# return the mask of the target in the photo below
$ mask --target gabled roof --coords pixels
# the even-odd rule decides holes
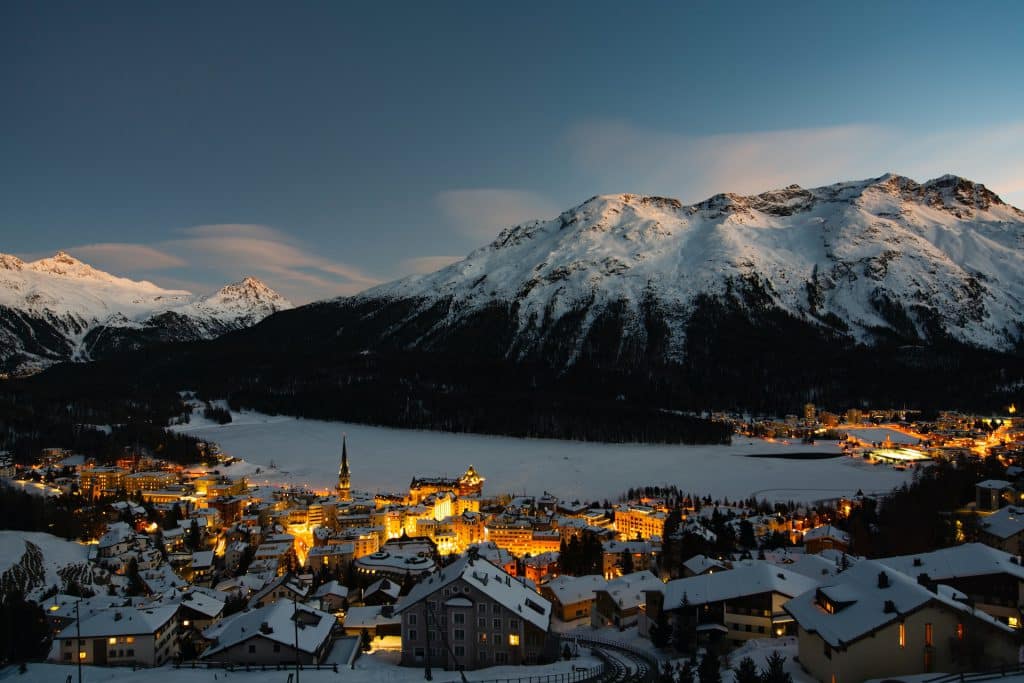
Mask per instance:
[[[145,635],[155,633],[174,618],[178,610],[178,605],[165,606],[143,609],[132,607],[117,607],[98,611],[91,616],[82,618],[79,635],[78,627],[73,623],[61,631],[58,638],[91,638],[134,635]]]
[[[984,531],[998,538],[1005,540],[1019,533],[1024,531],[1024,510],[1015,506],[1007,506],[981,519],[980,524]]]
[[[607,582],[602,576],[598,575],[573,576],[563,575],[549,582],[545,586],[562,606],[594,599],[596,591],[606,588]]]
[[[322,598],[331,595],[346,598],[349,593],[349,589],[335,580],[332,580],[320,586],[312,596],[316,598]]]
[[[1012,483],[1006,480],[988,479],[975,484],[976,488],[995,490],[1002,490],[1008,488],[1012,488]]]
[[[670,610],[682,607],[684,595],[688,604],[699,605],[764,593],[776,593],[788,597],[792,597],[817,587],[820,582],[782,567],[773,566],[765,561],[754,561],[749,565],[737,567],[729,570],[700,575],[668,582],[664,587],[664,609]]]
[[[881,558],[877,561],[916,579],[922,573],[927,574],[931,580],[942,581],[963,577],[999,574],[1009,574],[1024,582],[1024,569],[1015,556],[981,543],[969,543],[920,554]]]
[[[467,554],[452,564],[418,582],[406,597],[396,605],[396,612],[401,612],[440,590],[462,580],[529,622],[545,631],[549,628],[552,604],[529,587],[500,568],[481,558],[473,559]]]
[[[805,543],[810,540],[829,538],[843,542],[845,544],[849,544],[850,540],[850,536],[847,532],[830,525],[822,525],[809,530],[802,536]]]
[[[1010,627],[960,601],[963,595],[942,585],[934,593],[908,576],[878,561],[864,560],[836,577],[831,584],[818,590],[810,590],[788,601],[783,607],[805,630],[816,633],[827,643],[834,647],[846,646],[932,603],[954,610],[965,616],[972,616],[1008,633],[1015,633]],[[819,604],[819,593],[822,599],[833,603],[833,614]],[[884,572],[887,580],[880,582],[880,574]]]
[[[207,658],[256,636],[263,637],[289,647],[295,647],[297,641],[299,651],[313,654],[317,652],[329,638],[336,621],[333,615],[308,606],[287,601],[280,601],[261,608],[241,612],[230,616],[203,631],[204,638],[215,641],[200,657]],[[294,624],[298,614],[298,629]]]
[[[214,618],[218,616],[222,613],[225,606],[225,600],[221,600],[204,591],[200,591],[193,588],[182,595],[180,599],[180,604],[184,607],[191,609],[210,618]]]
[[[716,559],[710,558],[702,554],[699,554],[692,557],[683,563],[683,567],[696,575],[702,574],[709,570],[725,570],[727,565]]]
[[[652,590],[663,590],[665,586],[659,578],[649,571],[645,570],[625,575],[608,582],[605,587],[596,590],[607,594],[620,609],[629,609],[646,603],[646,592]]]

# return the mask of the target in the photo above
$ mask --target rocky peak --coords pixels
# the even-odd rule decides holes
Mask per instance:
[[[25,263],[19,258],[13,255],[0,253],[0,270],[8,270],[19,271],[24,269]]]
[[[27,264],[30,269],[39,272],[47,273],[58,276],[74,278],[84,278],[103,281],[112,281],[114,277],[81,261],[65,251],[60,250],[51,257],[37,260]]]

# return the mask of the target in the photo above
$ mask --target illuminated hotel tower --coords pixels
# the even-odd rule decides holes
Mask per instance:
[[[350,500],[351,496],[350,489],[350,476],[347,452],[346,436],[343,433],[343,442],[341,463],[339,472],[337,488],[339,496],[342,500]]]

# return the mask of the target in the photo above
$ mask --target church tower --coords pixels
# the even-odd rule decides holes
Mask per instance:
[[[350,487],[350,476],[347,452],[346,436],[343,433],[343,438],[342,455],[337,487],[339,497],[343,500],[350,500],[351,496]]]

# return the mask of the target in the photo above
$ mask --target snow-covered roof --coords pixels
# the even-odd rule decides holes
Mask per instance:
[[[829,538],[840,541],[845,544],[849,544],[850,538],[848,533],[831,525],[822,525],[809,530],[802,536],[805,543],[810,540]]]
[[[452,564],[420,581],[397,607],[397,611],[402,611],[449,585],[461,579],[527,621],[546,631],[549,627],[551,612],[551,603],[518,579],[513,577],[500,568],[481,558],[474,559],[467,554]]]
[[[571,576],[563,575],[547,583],[546,587],[562,606],[594,599],[596,590],[606,589],[607,581],[600,575]]]
[[[349,590],[347,587],[341,584],[336,580],[332,580],[320,586],[315,592],[313,597],[322,598],[331,595],[344,598],[348,596]]]
[[[375,629],[381,626],[398,625],[402,622],[397,610],[385,610],[385,606],[360,606],[358,607],[350,607],[345,614],[344,625],[346,629],[364,628]],[[389,611],[390,615],[385,615],[383,611]]]
[[[219,599],[206,592],[193,587],[192,589],[180,596],[180,603],[183,607],[187,607],[208,617],[214,618],[221,614],[225,606],[226,600]]]
[[[683,567],[695,575],[703,574],[709,570],[722,570],[726,569],[726,565],[720,561],[716,559],[708,557],[702,554],[699,554],[692,557],[683,563]]]
[[[981,519],[980,524],[984,531],[1004,540],[1024,531],[1024,510],[1014,506],[1007,506]]]
[[[683,603],[684,595],[688,604],[704,604],[764,593],[777,593],[784,596],[793,597],[818,586],[820,582],[801,574],[761,561],[754,561],[754,563],[729,570],[700,575],[668,582],[664,587],[664,610],[678,609]]]
[[[925,553],[884,558],[880,558],[878,562],[915,578],[921,574],[927,574],[931,580],[940,581],[963,577],[997,574],[1009,574],[1024,582],[1024,569],[1015,556],[981,543],[969,543]]]
[[[293,603],[289,601],[280,601],[261,608],[248,610],[232,615],[205,630],[203,634],[206,639],[216,641],[201,656],[207,658],[255,636],[260,636],[290,647],[297,645],[300,652],[315,653],[330,636],[336,621],[334,616],[306,605]],[[298,619],[298,629],[294,626]]]
[[[1002,490],[1008,488],[1012,488],[1012,483],[1006,480],[992,479],[987,479],[976,484],[976,488],[995,490]]]
[[[191,563],[193,568],[207,568],[213,566],[214,555],[214,551],[198,551],[193,553]]]
[[[836,647],[847,645],[933,602],[986,622],[992,626],[1010,633],[1015,632],[1010,627],[960,601],[956,592],[944,588],[933,592],[908,576],[877,561],[872,560],[861,562],[839,575],[834,583],[817,590],[809,590],[788,601],[783,607],[805,630],[816,633],[831,646]],[[833,614],[829,612],[819,603],[819,599],[832,602]],[[881,573],[886,573],[886,587],[879,587]]]
[[[131,526],[124,522],[118,522],[108,525],[106,533],[100,538],[98,545],[100,549],[114,546],[121,542],[130,541],[134,536],[134,531]]]
[[[175,617],[178,610],[177,604],[145,609],[130,607],[117,607],[100,610],[88,617],[82,617],[80,628],[75,624],[71,624],[61,631],[58,638],[94,638],[115,636],[142,635],[155,633]]]
[[[398,597],[401,590],[401,586],[395,582],[386,578],[382,578],[370,584],[364,591],[363,596],[364,600],[369,597],[379,592],[384,594],[394,599]]]
[[[620,609],[629,609],[646,603],[646,591],[664,589],[665,585],[661,580],[650,571],[645,570],[622,576],[608,582],[603,588],[596,590],[607,593]]]

